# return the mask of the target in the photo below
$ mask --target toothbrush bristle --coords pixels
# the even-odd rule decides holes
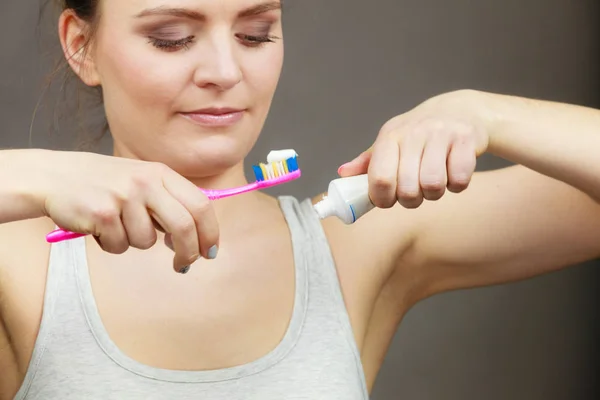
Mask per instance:
[[[297,161],[297,157],[292,157],[282,161],[270,163],[262,163],[253,166],[253,170],[257,181],[261,181],[273,179],[286,175],[299,169]]]

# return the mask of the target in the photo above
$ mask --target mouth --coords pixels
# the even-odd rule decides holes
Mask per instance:
[[[187,112],[181,112],[180,114],[187,119],[197,124],[212,127],[224,127],[233,125],[242,120],[247,110],[243,109],[224,107],[213,107]]]

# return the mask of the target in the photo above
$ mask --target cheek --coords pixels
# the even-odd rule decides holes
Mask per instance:
[[[98,64],[98,68],[104,95],[104,101],[108,111],[125,115],[127,119],[137,120],[142,117],[146,119],[162,115],[171,108],[172,103],[183,89],[189,79],[188,63],[175,62],[167,57],[162,57],[143,39],[138,38],[118,41],[114,38],[107,37],[100,45],[99,50],[103,57]]]
[[[275,92],[281,73],[283,62],[283,46],[280,44],[275,44],[269,51],[265,50],[264,57],[257,57],[247,61],[245,74],[248,85],[252,88],[253,94],[263,101],[267,101],[266,106],[268,106]]]

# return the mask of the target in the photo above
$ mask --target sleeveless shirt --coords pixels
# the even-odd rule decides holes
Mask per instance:
[[[282,340],[267,354],[247,364],[217,370],[185,371],[161,369],[139,363],[122,353],[109,336],[103,325],[94,298],[86,259],[85,240],[81,238],[52,245],[41,324],[25,379],[15,400],[113,400],[194,399],[327,400],[331,399],[350,400],[369,399],[361,361],[342,294],[333,258],[319,219],[308,199],[300,203],[294,197],[284,196],[277,198],[290,230],[295,264],[295,296],[291,319]]]

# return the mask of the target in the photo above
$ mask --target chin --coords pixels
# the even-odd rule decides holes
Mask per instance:
[[[240,166],[251,149],[254,143],[244,143],[229,137],[220,137],[205,138],[184,146],[171,147],[171,151],[167,152],[163,151],[161,152],[165,159],[161,161],[180,174],[188,178],[205,178],[223,174],[232,169]]]

